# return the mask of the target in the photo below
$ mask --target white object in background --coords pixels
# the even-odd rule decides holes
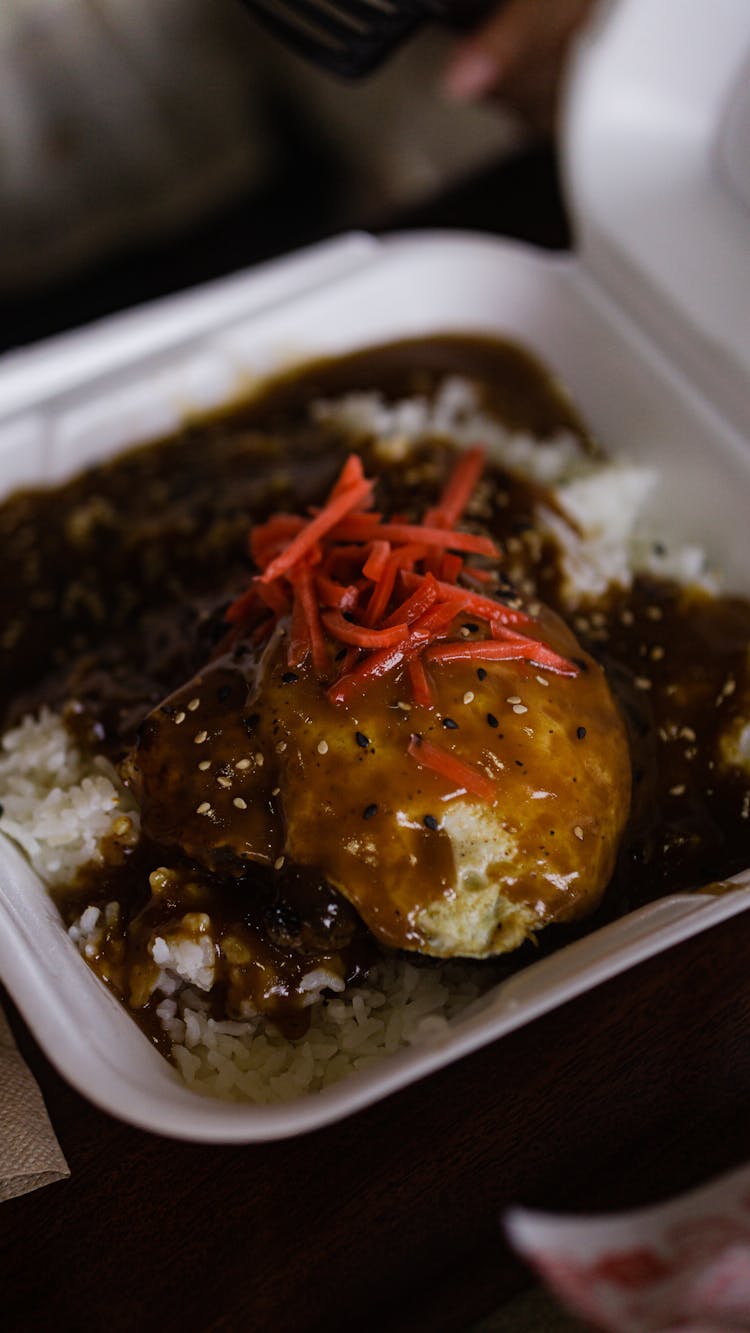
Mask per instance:
[[[674,1333],[725,1333],[750,1327],[750,1167],[744,1167],[704,1187],[660,1205],[618,1215],[573,1218],[514,1209],[504,1219],[509,1239],[520,1254],[539,1274],[563,1304],[594,1327],[618,1333],[647,1333],[670,1330]]]
[[[665,348],[686,374],[746,432],[750,432],[750,32],[750,4],[746,0],[608,0],[578,46],[569,81],[563,140],[566,192],[575,225],[577,249],[588,272]]]
[[[51,276],[76,263],[91,260],[109,247],[158,233],[197,214],[266,174],[267,140],[257,130],[262,118],[256,110],[256,133],[248,133],[258,77],[247,52],[242,60],[234,53],[232,9],[204,0],[1,0],[0,23],[0,287],[14,288]]]

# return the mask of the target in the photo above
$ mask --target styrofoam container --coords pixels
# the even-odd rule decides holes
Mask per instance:
[[[0,370],[0,490],[31,482],[55,482],[93,460],[178,426],[186,414],[225,402],[272,371],[313,355],[340,353],[383,340],[454,330],[512,336],[534,349],[570,387],[590,424],[612,454],[653,464],[660,474],[652,509],[664,535],[703,544],[733,589],[750,594],[747,512],[750,501],[750,440],[739,397],[714,395],[711,387],[732,385],[750,341],[740,307],[731,306],[726,347],[711,335],[722,372],[695,380],[689,314],[670,307],[669,282],[660,293],[649,279],[639,287],[637,312],[620,277],[633,261],[617,263],[617,240],[591,202],[593,238],[575,258],[550,256],[519,245],[471,235],[418,234],[381,240],[357,234],[6,358]],[[285,1137],[335,1121],[523,1025],[611,976],[750,907],[750,872],[735,879],[732,893],[680,895],[662,899],[559,951],[498,986],[453,1024],[443,1039],[401,1052],[321,1093],[268,1107],[213,1101],[189,1090],[77,954],[40,882],[16,849],[0,845],[0,975],[50,1060],[81,1092],[115,1115],[154,1131],[195,1140],[237,1142]],[[704,7],[702,0],[621,0],[581,54],[570,97],[573,159],[577,123],[589,127],[585,101],[604,70],[621,71],[620,42],[633,40],[631,23],[660,7],[685,24]],[[732,66],[740,38],[750,53],[750,6],[718,0],[735,18]],[[582,182],[573,206],[585,204],[592,180],[577,167],[568,174]],[[606,246],[618,277],[607,287]],[[681,334],[665,341],[658,332],[664,323]]]

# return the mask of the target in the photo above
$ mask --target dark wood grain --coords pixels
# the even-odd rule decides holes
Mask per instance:
[[[522,1286],[526,1275],[503,1245],[499,1216],[511,1201],[575,1209],[651,1202],[739,1162],[750,1150],[750,995],[750,915],[737,918],[647,963],[439,1074],[332,1128],[289,1142],[225,1149],[170,1142],[117,1123],[83,1101],[50,1068],[17,1016],[12,1017],[18,1040],[40,1083],[72,1172],[71,1180],[7,1203],[0,1210],[0,1246],[5,1330],[104,1328],[289,1331],[336,1329],[452,1330],[461,1328]]]
[[[440,1073],[341,1124],[295,1141],[240,1148],[214,1148],[167,1141],[120,1124],[82,1100],[52,1069],[8,1003],[17,1040],[40,1084],[72,1174],[71,1179],[0,1206],[0,1325],[6,1333],[42,1330],[171,1331],[333,1333],[346,1328],[440,1333],[464,1328],[530,1280],[503,1243],[499,1216],[511,1201],[557,1208],[612,1208],[648,1202],[700,1182],[750,1156],[750,920],[748,913],[668,952]],[[156,252],[23,303],[1,322],[7,339],[19,342],[248,262],[273,249],[273,240],[249,241],[240,203],[234,215],[186,240],[165,269]],[[553,245],[568,239],[551,156],[543,151],[472,182],[395,224],[482,227]],[[270,217],[268,236],[285,246],[312,237],[274,230]]]

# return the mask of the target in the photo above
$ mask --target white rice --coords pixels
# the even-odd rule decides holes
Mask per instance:
[[[498,463],[544,485],[551,486],[586,472],[592,463],[573,432],[561,431],[549,440],[539,440],[528,432],[511,431],[481,409],[475,387],[463,378],[452,376],[445,379],[432,399],[419,396],[389,404],[378,392],[350,393],[334,400],[319,400],[311,406],[314,419],[339,425],[351,435],[380,439],[384,455],[396,458],[406,455],[411,444],[424,437],[444,437],[460,445],[474,445],[481,439]]]
[[[270,1021],[256,1017],[219,1023],[210,1017],[207,994],[214,976],[215,946],[209,928],[199,944],[174,932],[151,940],[156,1012],[171,1046],[174,1061],[190,1088],[215,1096],[266,1103],[317,1091],[406,1046],[441,1036],[449,1022],[493,983],[493,969],[452,963],[418,967],[398,957],[385,960],[372,970],[366,984],[342,994],[330,994],[341,981],[326,975],[308,977],[311,1025],[304,1039],[287,1041]],[[317,402],[312,410],[316,419],[338,422],[356,435],[377,438],[384,458],[407,459],[411,444],[423,436],[444,436],[463,444],[484,440],[500,464],[548,487],[578,525],[580,537],[551,510],[539,517],[562,544],[567,597],[572,606],[602,593],[611,582],[628,587],[635,568],[649,568],[690,583],[706,576],[702,553],[692,548],[666,554],[639,525],[640,515],[656,477],[646,469],[593,462],[574,435],[565,432],[546,442],[505,428],[480,411],[474,387],[459,378],[448,378],[432,401],[420,397],[389,405],[378,393],[351,394],[334,402]],[[137,838],[138,812],[112,766],[102,758],[88,759],[77,749],[60,719],[44,708],[3,737],[0,758],[0,829],[23,848],[37,872],[51,886],[69,883],[83,864],[101,861],[104,840]],[[106,927],[117,922],[118,903],[102,908],[87,904],[68,932],[83,956],[96,954]]]
[[[208,1001],[192,988],[181,989],[161,1001],[156,1012],[172,1044],[173,1057],[185,1081],[195,1090],[219,1097],[263,1103],[280,1101],[323,1089],[405,1047],[437,1039],[448,1030],[448,1023],[489,987],[490,979],[480,988],[476,970],[454,962],[427,969],[393,957],[373,968],[366,983],[334,998],[325,998],[311,1010],[311,1025],[303,1039],[287,1040],[269,1020],[216,1021],[208,1015]]]
[[[312,405],[313,418],[338,425],[362,439],[376,439],[381,456],[394,462],[406,459],[413,444],[425,437],[444,438],[466,446],[481,440],[497,464],[549,489],[553,499],[577,524],[578,533],[552,509],[539,513],[540,527],[552,533],[562,549],[563,594],[571,608],[601,596],[609,586],[630,587],[634,573],[643,572],[716,591],[717,583],[706,563],[705,552],[691,545],[666,550],[643,516],[657,482],[655,470],[618,462],[602,462],[591,457],[575,434],[562,430],[544,441],[526,432],[512,431],[482,411],[476,386],[461,377],[446,377],[433,399],[419,396],[389,404],[379,392],[352,393],[333,400],[319,400]]]
[[[140,818],[134,800],[119,779],[113,766],[103,757],[86,758],[75,745],[57,716],[44,706],[37,717],[28,717],[2,737],[0,748],[0,829],[23,849],[37,873],[50,887],[69,883],[83,864],[100,862],[104,839],[133,843],[137,837]]]

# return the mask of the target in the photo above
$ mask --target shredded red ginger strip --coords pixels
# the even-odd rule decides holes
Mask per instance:
[[[451,662],[463,660],[492,661],[515,660],[527,660],[560,674],[573,677],[578,674],[577,667],[540,642],[526,638],[510,639],[506,642],[489,640],[470,642],[444,643],[429,647],[424,654],[428,662]]]
[[[342,518],[360,505],[372,492],[375,482],[364,479],[356,481],[334,497],[329,499],[322,511],[313,517],[293,539],[283,552],[268,564],[260,576],[260,582],[269,582],[287,572],[301,560],[319,540],[332,530]]]
[[[484,466],[484,450],[469,449],[458,461],[437,503],[419,525],[395,515],[388,523],[372,509],[374,483],[365,478],[360,458],[353,454],[346,461],[324,505],[309,518],[280,512],[253,530],[249,548],[260,569],[251,586],[230,605],[225,617],[235,638],[241,624],[257,643],[267,638],[280,618],[292,612],[286,656],[290,667],[301,666],[309,656],[319,677],[330,677],[334,659],[340,672],[327,695],[341,705],[366,689],[369,683],[403,665],[414,702],[429,709],[434,703],[427,667],[454,661],[529,661],[564,675],[577,675],[577,668],[546,645],[519,632],[519,628],[535,623],[530,615],[458,583],[459,577],[480,583],[494,577],[494,572],[466,563],[467,555],[499,556],[490,538],[456,530]],[[448,750],[413,735],[408,751],[414,759],[463,789],[492,801],[494,788],[489,777]],[[485,622],[489,638],[451,640],[455,619],[464,614]],[[333,655],[329,641],[343,646]]]
[[[446,630],[461,610],[461,600],[459,596],[451,601],[433,607],[412,624],[407,637],[389,647],[385,647],[361,661],[352,669],[343,673],[328,691],[329,696],[334,702],[345,703],[369,680],[376,679],[388,673],[401,663],[421,653],[429,643]]]
[[[434,604],[439,598],[436,580],[432,574],[427,574],[412,594],[387,618],[383,622],[384,627],[388,627],[392,624],[402,620],[409,624],[416,620]]]
[[[391,627],[384,627],[380,629],[371,629],[347,621],[338,611],[332,610],[323,612],[322,619],[323,623],[340,642],[362,648],[387,648],[406,641],[409,634],[407,623],[399,623]]]
[[[343,493],[351,486],[365,480],[363,465],[360,456],[352,453],[347,459],[337,480],[330,493],[329,501]]]
[[[305,519],[298,515],[279,513],[272,516],[267,522],[252,529],[249,538],[249,547],[250,553],[258,566],[263,567],[277,554],[281,552],[288,545],[289,541],[305,527]]]
[[[508,625],[520,625],[533,623],[533,618],[527,613],[467,589],[458,589],[454,586],[438,580],[437,587],[442,598],[455,597],[458,592],[465,593],[464,608],[469,614],[475,615],[491,624],[496,621]],[[402,577],[404,584],[407,588],[416,588],[421,580],[420,576],[405,571]]]
[[[397,543],[417,542],[426,546],[477,554],[497,558],[500,554],[496,545],[490,537],[451,529],[396,522],[383,523],[381,515],[373,513],[357,513],[343,519],[335,525],[331,534],[335,540],[348,541],[368,541],[374,539],[376,532],[379,539]]]
[[[362,568],[363,574],[369,579],[376,582],[383,573],[391,553],[391,543],[384,540],[373,540],[370,553]]]
[[[328,653],[321,623],[317,594],[314,587],[313,571],[309,564],[301,562],[291,576],[294,593],[294,602],[292,620],[292,630],[288,660],[290,665],[300,665],[306,654],[299,658],[299,650],[305,638],[311,653],[314,667],[318,673],[323,674],[328,666]],[[294,650],[294,661],[292,661],[292,646]]]
[[[457,462],[451,475],[436,506],[427,512],[424,521],[428,526],[453,527],[461,519],[482,474],[486,460],[486,451],[481,447],[477,446],[467,450]]]
[[[316,569],[315,576],[315,583],[321,605],[351,612],[359,600],[360,591],[357,585],[342,585]]]
[[[414,702],[419,705],[428,708],[433,706],[434,700],[430,684],[421,657],[410,657],[407,663],[407,670]]]
[[[429,769],[444,778],[453,786],[459,787],[478,796],[490,803],[494,803],[497,797],[495,785],[490,777],[475,766],[467,763],[451,752],[426,740],[417,734],[411,734],[407,752],[421,766]]]
[[[414,565],[425,555],[427,547],[417,544],[407,544],[390,555],[376,584],[366,611],[366,620],[368,625],[376,625],[384,614],[392,595],[399,570],[406,569],[413,571]]]

